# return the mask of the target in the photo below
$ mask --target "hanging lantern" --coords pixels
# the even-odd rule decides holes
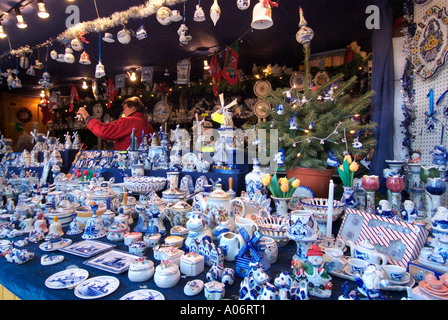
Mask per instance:
[[[260,30],[269,28],[273,25],[272,14],[271,6],[276,7],[278,6],[278,4],[269,0],[261,0],[254,6],[253,13],[253,17],[251,25],[252,28]]]
[[[305,20],[302,8],[300,7],[299,11],[300,17],[299,25],[300,29],[299,30],[296,34],[296,40],[301,44],[308,44],[312,40],[314,36],[314,32],[311,28],[307,26],[307,21]]]

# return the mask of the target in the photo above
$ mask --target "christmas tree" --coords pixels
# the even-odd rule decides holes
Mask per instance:
[[[325,169],[329,166],[337,166],[342,160],[345,154],[365,156],[374,147],[375,141],[371,132],[376,127],[376,123],[362,123],[361,116],[369,107],[374,91],[370,91],[357,96],[350,95],[350,89],[357,81],[356,75],[344,81],[344,74],[339,74],[317,86],[312,85],[309,62],[310,52],[310,41],[312,37],[312,30],[301,20],[301,28],[296,37],[299,42],[303,44],[304,54],[305,85],[302,90],[295,88],[278,88],[274,90],[264,99],[274,107],[265,111],[271,121],[258,123],[257,129],[265,129],[268,133],[273,129],[277,129],[279,140],[279,148],[283,149],[285,157],[284,162],[287,169],[293,169],[297,167],[320,169]],[[306,32],[307,38],[298,34],[302,31]],[[269,136],[266,143],[269,151]]]

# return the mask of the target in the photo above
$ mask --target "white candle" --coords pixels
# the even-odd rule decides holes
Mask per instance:
[[[326,236],[330,238],[332,237],[332,220],[333,210],[334,190],[334,184],[333,180],[330,180],[329,189],[328,203],[327,220],[326,232]]]

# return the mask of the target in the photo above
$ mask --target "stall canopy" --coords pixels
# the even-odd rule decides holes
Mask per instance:
[[[38,0],[10,0],[0,2],[1,22],[7,37],[0,39],[0,67],[3,73],[10,69],[16,69],[20,62],[15,53],[25,50],[29,56],[44,63],[45,68],[38,71],[35,77],[28,76],[25,69],[18,68],[24,90],[38,89],[38,79],[46,68],[56,86],[80,81],[81,77],[94,78],[95,68],[100,58],[108,76],[113,76],[146,66],[154,66],[154,81],[163,76],[167,68],[173,78],[176,73],[176,66],[180,60],[188,58],[191,62],[191,81],[201,80],[204,58],[209,61],[215,52],[222,63],[227,49],[235,42],[239,44],[238,67],[249,75],[254,65],[260,66],[273,65],[286,66],[296,70],[303,61],[302,47],[296,40],[295,35],[299,28],[299,7],[303,9],[305,20],[315,33],[311,45],[312,53],[316,53],[346,48],[354,40],[367,52],[371,51],[371,31],[365,23],[370,14],[366,9],[375,2],[371,0],[279,0],[275,2],[268,0],[259,0],[264,4],[271,4],[273,26],[260,30],[251,27],[254,7],[260,2],[256,0],[181,0],[159,1],[171,10],[179,10],[180,21],[164,25],[159,22],[156,15],[142,9],[148,10],[148,4],[157,4],[156,0],[71,0],[44,0],[45,8],[49,15],[46,19],[38,18]],[[84,46],[81,52],[73,51],[76,60],[73,64],[59,62],[50,58],[50,51],[55,50],[62,55],[71,39],[73,24],[77,22],[88,23],[88,30],[81,36]],[[185,24],[191,37],[189,42],[182,46],[178,32],[181,24]],[[124,28],[134,34],[126,45],[118,41],[117,35]],[[214,4],[218,4],[221,11],[216,24],[212,21],[210,10]],[[197,6],[201,6],[205,14],[205,21],[198,22],[193,19]],[[13,8],[19,8],[28,27],[17,28],[17,11]],[[79,64],[80,55],[84,50],[90,56],[91,65]],[[134,36],[142,24],[148,34],[145,39],[139,40]],[[109,43],[102,40],[106,32],[111,33],[115,43]],[[245,11],[238,8],[237,3],[247,3],[248,7]],[[108,24],[106,29],[99,19]],[[95,26],[102,31],[97,33]]]

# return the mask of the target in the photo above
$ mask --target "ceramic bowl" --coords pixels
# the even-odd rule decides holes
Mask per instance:
[[[72,212],[73,214],[73,211],[69,211],[54,209],[56,210],[52,210],[48,211],[47,216],[47,217],[49,221],[53,221],[54,217],[57,216],[58,222],[60,222],[62,226],[63,227],[67,227],[73,219]]]
[[[133,176],[131,177],[124,177],[124,185],[127,190],[133,192],[140,193],[147,192],[152,190],[156,192],[161,191],[165,188],[167,180],[166,178],[160,177],[138,176]]]
[[[180,236],[174,236],[172,235],[165,238],[165,243],[172,246],[176,248],[181,248],[183,244],[184,238]]]

